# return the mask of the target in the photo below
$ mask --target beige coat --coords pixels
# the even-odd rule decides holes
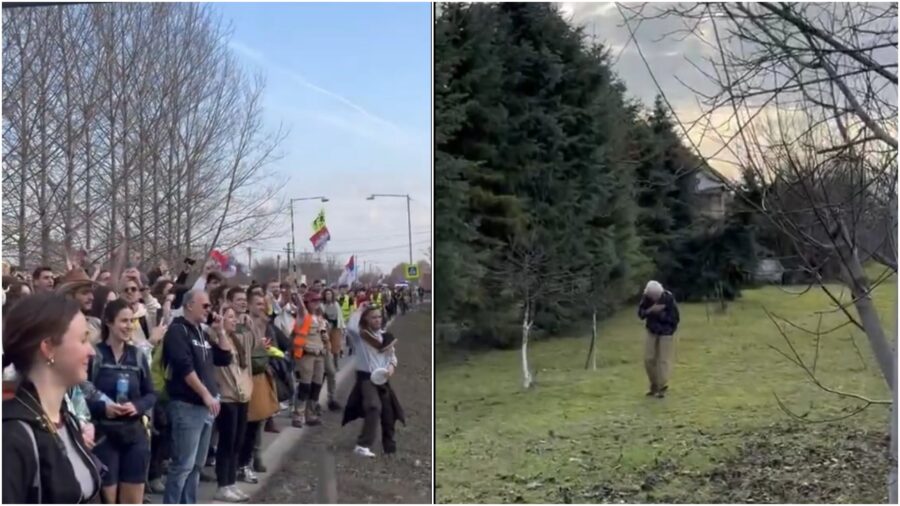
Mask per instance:
[[[240,343],[243,350],[245,368],[241,368],[237,347],[232,342],[232,360],[230,365],[222,367],[216,367],[215,377],[218,384],[222,402],[237,403],[249,403],[253,390],[253,383],[251,367],[251,355],[257,340],[252,332],[235,332],[233,341]]]

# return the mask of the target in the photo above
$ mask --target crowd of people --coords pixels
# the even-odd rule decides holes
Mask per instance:
[[[262,431],[281,432],[274,415],[289,409],[292,427],[321,425],[320,392],[325,387],[328,410],[343,411],[344,425],[358,418],[365,420],[354,453],[371,459],[379,428],[384,454],[395,453],[394,425],[405,418],[388,380],[397,369],[396,340],[384,327],[389,319],[406,311],[421,293],[404,286],[336,286],[317,279],[309,285],[293,280],[231,285],[211,261],[189,286],[194,262],[187,258],[179,274],[172,276],[165,262],[145,273],[134,267],[95,271],[91,277],[75,261],[58,277],[50,267],[38,267],[28,278],[3,266],[3,355],[4,377],[3,434],[3,503],[149,503],[148,494],[161,494],[164,503],[195,504],[200,480],[217,481],[216,501],[245,502],[250,498],[236,483],[255,483],[267,469],[261,458]],[[338,402],[335,380],[340,358],[347,355],[356,368],[356,381],[344,407]]]

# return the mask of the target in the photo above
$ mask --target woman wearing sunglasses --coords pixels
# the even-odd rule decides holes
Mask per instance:
[[[122,297],[128,305],[133,314],[132,323],[134,327],[131,337],[131,343],[144,351],[147,356],[151,356],[153,346],[159,343],[166,330],[165,326],[157,325],[155,311],[148,311],[147,307],[141,302],[141,286],[135,277],[127,277],[123,283],[122,292]]]

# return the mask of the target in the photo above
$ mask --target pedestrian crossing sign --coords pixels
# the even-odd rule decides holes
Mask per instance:
[[[405,264],[405,278],[408,280],[414,280],[419,279],[420,275],[418,265]]]

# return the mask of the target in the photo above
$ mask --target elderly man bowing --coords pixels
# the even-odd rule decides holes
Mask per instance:
[[[657,281],[650,281],[646,286],[643,296],[639,304],[638,313],[639,318],[645,321],[647,333],[645,345],[645,367],[650,383],[650,391],[645,395],[663,398],[668,388],[668,382],[674,358],[674,336],[680,320],[679,312],[673,295],[668,291]]]

